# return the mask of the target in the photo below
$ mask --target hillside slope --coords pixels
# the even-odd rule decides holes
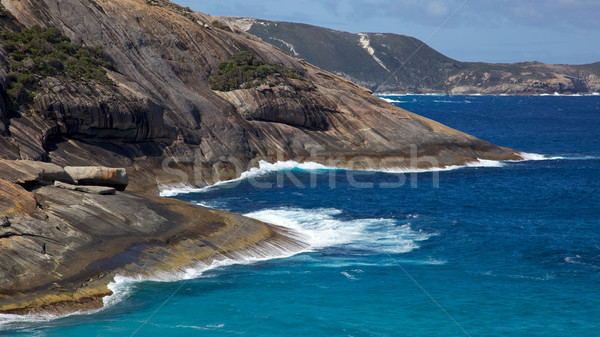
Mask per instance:
[[[244,18],[223,17],[232,26],[261,38],[286,52],[377,92],[445,93],[456,94],[516,94],[569,93],[587,93],[600,92],[600,63],[579,66],[557,65],[550,65],[537,62],[528,62],[512,64],[501,64],[462,62],[446,57],[419,40],[408,36],[393,34],[367,33],[353,34],[305,24]]]

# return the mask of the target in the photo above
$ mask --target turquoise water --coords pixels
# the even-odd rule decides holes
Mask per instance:
[[[396,174],[354,172],[357,182],[373,183],[375,188],[364,188],[348,181],[345,171],[306,166],[260,171],[252,181],[274,184],[275,188],[259,188],[247,180],[194,193],[180,194],[178,198],[251,216],[298,230],[312,245],[311,250],[289,257],[209,269],[197,278],[173,282],[146,282],[120,285],[112,305],[96,313],[30,322],[3,322],[3,333],[17,335],[58,336],[190,336],[525,336],[600,336],[600,97],[542,97],[400,96],[386,97],[402,107],[497,144],[545,156],[546,160],[504,163],[439,172],[439,188],[434,185],[434,173],[419,173],[416,189],[409,183],[393,188],[381,188],[381,184],[402,181]]]

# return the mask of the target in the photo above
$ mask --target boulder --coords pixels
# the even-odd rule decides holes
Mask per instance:
[[[116,190],[123,191],[128,184],[128,176],[126,170],[123,168],[110,168],[99,166],[66,166],[64,169],[71,178],[79,185],[92,185],[114,187]]]
[[[112,187],[100,186],[78,185],[74,185],[58,181],[54,181],[54,186],[60,188],[87,193],[93,194],[106,195],[112,195],[116,194],[116,190]]]

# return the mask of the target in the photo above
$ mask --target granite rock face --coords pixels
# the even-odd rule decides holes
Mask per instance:
[[[272,86],[267,85],[251,89],[243,89],[227,92],[217,92],[220,96],[233,104],[238,112],[248,121],[260,121],[280,123],[307,129],[326,131],[329,127],[328,120],[328,113],[335,112],[337,107],[335,103],[319,92],[315,86],[300,80],[287,80]]]

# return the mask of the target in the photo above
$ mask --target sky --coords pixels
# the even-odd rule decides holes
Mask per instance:
[[[445,55],[461,61],[502,62],[513,62],[536,61],[558,64],[582,64],[600,61],[600,0],[301,0],[264,0],[260,1],[226,0],[174,0],[174,2],[200,12],[216,16],[240,16],[282,21],[300,22],[354,33],[365,32],[395,33],[416,37]]]

